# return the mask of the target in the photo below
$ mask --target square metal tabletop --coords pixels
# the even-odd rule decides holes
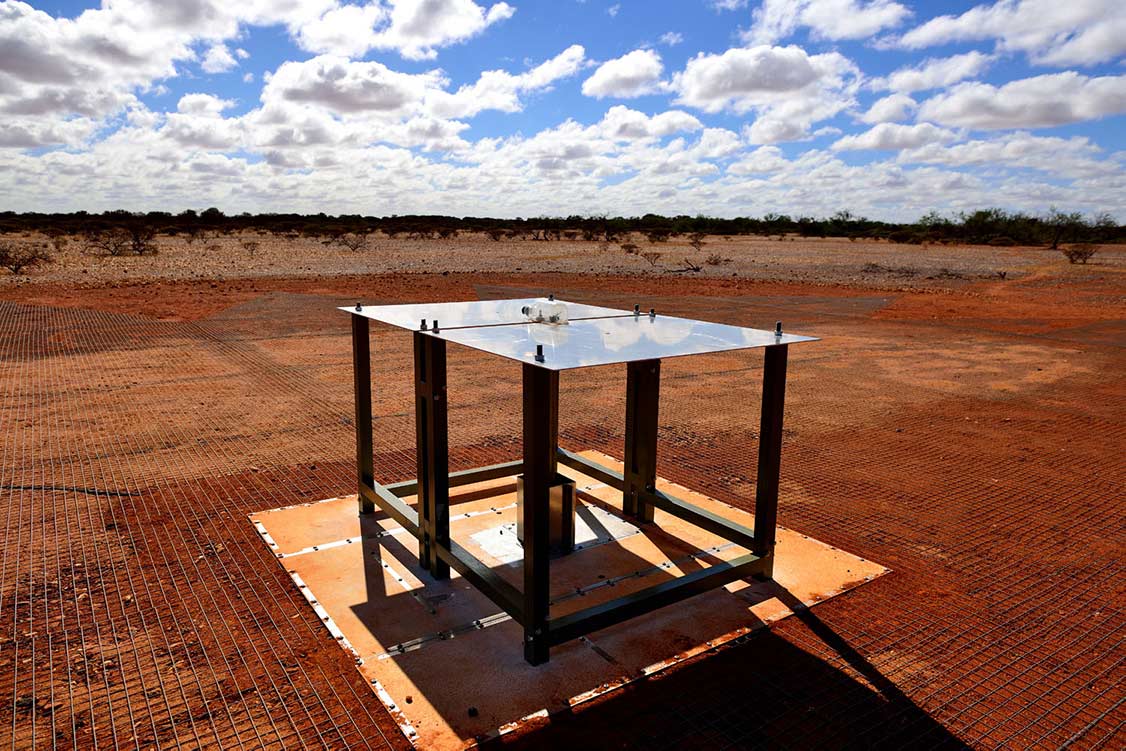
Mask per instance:
[[[567,306],[569,322],[565,324],[530,322],[521,310],[525,305],[548,302],[543,298],[523,298],[511,300],[413,304],[340,309],[417,332],[423,319],[431,326],[434,319],[439,321],[439,332],[427,331],[427,335],[510,359],[553,370],[562,370],[611,364],[816,341],[816,338],[662,315],[638,314],[610,308],[557,301]],[[543,361],[536,360],[537,345],[542,345]]]

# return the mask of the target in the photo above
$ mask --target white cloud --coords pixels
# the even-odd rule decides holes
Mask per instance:
[[[727,169],[728,174],[741,176],[773,173],[781,170],[789,166],[790,162],[784,158],[780,148],[773,146],[761,146],[750,153],[741,160],[730,165]]]
[[[1077,178],[1089,178],[1095,175],[1121,176],[1126,154],[1105,156],[1102,150],[1087,138],[1079,136],[1068,138],[1035,136],[1027,132],[1017,132],[986,140],[975,140],[951,145],[933,144],[902,152],[898,160],[905,163],[925,163],[956,167],[992,167],[1005,166],[1021,169],[1035,169],[1043,172]]]
[[[361,56],[377,45],[376,25],[389,19],[389,11],[378,3],[368,3],[363,5],[345,5],[333,8],[319,16],[304,21],[291,29],[296,41],[301,48],[314,53],[353,57]]]
[[[739,113],[754,111],[759,115],[749,131],[752,143],[774,143],[803,137],[813,123],[833,116],[853,104],[860,77],[858,69],[846,58],[835,52],[811,56],[797,46],[777,47],[732,48],[719,55],[701,54],[690,60],[683,71],[673,77],[671,88],[679,94],[677,102],[709,112],[716,112],[726,109]]]
[[[84,118],[79,118],[58,122],[46,122],[40,118],[4,118],[0,123],[0,149],[10,148],[23,149],[56,146],[78,147],[93,134],[96,126],[94,121]]]
[[[615,139],[632,139],[662,137],[678,132],[698,131],[704,127],[698,119],[682,111],[672,110],[651,117],[622,105],[615,105],[608,110],[600,125],[602,131],[607,137]]]
[[[203,93],[190,93],[181,97],[177,105],[177,111],[184,114],[217,116],[224,110],[234,106],[235,101],[222,99],[212,95]]]
[[[1089,78],[1072,71],[1012,81],[999,87],[978,82],[960,84],[949,91],[930,98],[920,105],[919,118],[948,125],[978,129],[997,129],[1051,127],[1126,113],[1126,75]]]
[[[225,72],[237,67],[238,63],[226,45],[222,44],[215,44],[208,49],[201,63],[202,70],[208,73],[220,73]]]
[[[911,97],[905,94],[892,94],[876,101],[865,113],[860,116],[861,121],[872,124],[887,122],[894,122],[907,119],[918,107],[917,102]]]
[[[956,139],[956,134],[951,131],[937,127],[929,123],[922,123],[911,125],[892,123],[882,123],[861,134],[846,136],[836,141],[832,146],[833,151],[856,150],[898,150],[914,148],[934,143],[950,142]]]
[[[659,41],[666,46],[675,46],[681,44],[684,40],[683,34],[673,31],[663,33],[659,38]]]
[[[638,49],[618,58],[603,63],[582,85],[582,94],[598,98],[610,97],[629,98],[652,93],[659,89],[663,67],[660,56],[656,51],[649,49]]]
[[[748,3],[748,0],[710,0],[709,3],[712,8],[717,11],[734,11],[746,7]]]
[[[416,111],[430,90],[438,90],[446,81],[438,70],[413,75],[394,71],[375,61],[352,61],[341,57],[324,55],[302,62],[285,62],[271,75],[262,92],[263,102],[283,100],[294,103],[318,105],[342,113],[373,112],[403,115]]]
[[[486,9],[471,0],[391,0],[390,25],[375,38],[373,47],[397,49],[407,59],[433,59],[436,55],[436,48],[472,38],[491,25],[510,18],[516,10],[505,2],[499,2]]]
[[[814,38],[834,40],[859,39],[867,38],[882,30],[898,26],[912,14],[904,5],[891,0],[780,0],[765,0],[753,12],[753,25],[741,34],[744,41],[751,44],[768,44],[783,40],[790,36],[800,27],[808,27]]]
[[[512,112],[522,109],[520,94],[547,90],[557,81],[573,75],[581,69],[585,61],[585,49],[579,45],[572,45],[556,56],[521,74],[512,74],[502,70],[484,71],[475,84],[463,86],[451,94],[443,91],[432,91],[428,98],[429,109],[441,117],[467,117],[487,109]]]
[[[915,49],[957,42],[995,39],[999,50],[1023,52],[1035,63],[1054,66],[1089,65],[1109,61],[1126,53],[1126,4],[1119,0],[999,0],[993,4],[979,5],[960,15],[945,15],[934,18],[904,34],[898,41],[899,46]]]
[[[977,76],[986,69],[993,60],[993,56],[976,51],[966,53],[944,58],[930,58],[917,65],[898,69],[885,78],[873,80],[871,84],[873,89],[886,89],[897,92],[906,93],[938,88],[944,88],[960,81]]]

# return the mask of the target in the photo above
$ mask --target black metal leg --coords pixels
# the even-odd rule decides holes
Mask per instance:
[[[366,498],[362,489],[371,486],[374,480],[373,461],[369,323],[367,318],[357,315],[351,315],[353,356],[357,479],[359,490],[358,501],[360,514],[370,514],[374,512],[374,503]]]
[[[627,363],[625,453],[623,507],[626,514],[633,515],[641,522],[653,522],[654,505],[645,500],[645,493],[655,490],[660,371],[661,360],[655,359]]]
[[[449,566],[435,550],[435,545],[449,549],[449,494],[446,353],[445,341],[423,333],[414,333],[415,362],[416,434],[419,524],[420,528],[419,551],[420,566],[428,569],[435,579],[448,579],[450,574]]]
[[[777,517],[777,513],[788,345],[768,346],[765,351],[755,509],[753,553],[760,556],[769,556],[765,569],[756,578],[772,579]]]
[[[535,666],[549,660],[549,635],[548,631],[550,576],[549,487],[556,474],[556,448],[558,432],[558,372],[525,363],[523,367],[523,443],[524,447],[523,514],[524,542],[524,640],[525,659]]]

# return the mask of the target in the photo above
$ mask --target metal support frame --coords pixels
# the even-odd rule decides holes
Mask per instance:
[[[422,567],[428,569],[435,579],[449,579],[449,564],[435,552],[437,548],[449,548],[449,490],[446,349],[446,341],[423,332],[415,332],[414,338],[416,442],[417,451],[418,505],[422,535],[419,542],[419,560]]]
[[[376,506],[420,540],[420,563],[437,578],[448,577],[451,567],[523,626],[525,659],[534,666],[548,661],[551,647],[749,576],[769,580],[773,572],[787,355],[787,345],[769,346],[765,352],[754,530],[655,489],[659,359],[628,364],[625,472],[618,472],[558,446],[558,372],[527,363],[523,367],[523,460],[449,474],[448,470],[445,341],[420,332],[415,334],[415,380],[419,478],[383,487],[373,479],[369,330],[367,318],[352,316],[358,482],[360,514],[372,513]],[[558,464],[564,464],[623,492],[623,511],[640,521],[651,521],[656,507],[751,551],[738,557],[565,616],[550,618],[549,486],[556,479]],[[519,590],[449,537],[449,488],[524,474],[524,539],[523,591]],[[417,511],[401,499],[412,494],[418,497]]]
[[[660,371],[661,360],[654,359],[627,363],[626,408],[623,507],[626,514],[635,516],[639,523],[653,522],[654,505],[647,496],[655,490]]]

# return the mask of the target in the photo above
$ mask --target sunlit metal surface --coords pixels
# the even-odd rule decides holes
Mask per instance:
[[[523,307],[537,304],[542,305],[549,303],[548,298],[521,298],[491,301],[444,302],[390,305],[362,305],[359,311],[355,306],[341,307],[340,310],[409,330],[419,330],[423,319],[430,328],[437,319],[440,330],[458,328],[523,323],[528,320],[522,311]],[[572,320],[597,317],[629,315],[626,311],[558,300],[566,306],[568,318]]]
[[[451,342],[522,362],[554,370],[562,370],[611,364],[815,341],[817,338],[787,334],[777,335],[773,332],[668,316],[630,315],[586,320],[574,320],[565,325],[534,323],[490,327],[443,329],[436,336]],[[542,345],[543,362],[536,362],[537,345]]]

